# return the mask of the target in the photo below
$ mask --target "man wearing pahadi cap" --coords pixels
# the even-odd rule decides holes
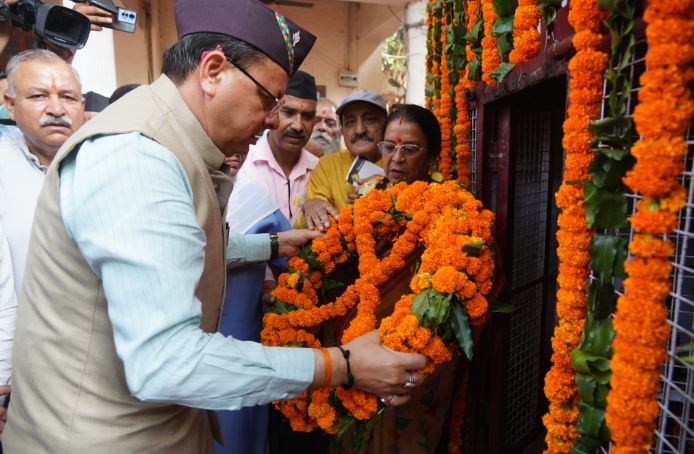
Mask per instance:
[[[243,342],[215,333],[224,296],[225,260],[234,255],[259,260],[294,252],[309,235],[295,232],[261,244],[227,244],[223,216],[231,185],[222,167],[225,156],[244,152],[264,128],[275,128],[288,76],[294,73],[311,47],[315,37],[255,0],[188,0],[175,2],[179,41],[164,54],[163,75],[151,85],[138,88],[108,108],[71,137],[58,152],[47,174],[37,208],[18,313],[14,351],[13,394],[2,444],[7,453],[85,453],[90,452],[211,453],[216,416],[204,410],[233,409],[295,396],[306,388],[326,385],[325,376],[332,377],[331,385],[347,383],[347,363],[336,348],[327,349],[332,361],[326,362],[318,349],[270,348],[251,342]],[[373,332],[343,346],[351,351],[351,370],[357,387],[382,396],[395,395],[389,402],[404,403],[408,371],[422,368],[427,360],[419,355],[395,353],[382,347]],[[332,364],[332,374],[326,374],[325,364]]]

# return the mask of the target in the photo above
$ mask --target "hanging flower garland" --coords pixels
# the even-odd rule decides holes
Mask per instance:
[[[493,24],[496,17],[493,5],[493,0],[481,0],[481,5],[484,24],[484,36],[482,39],[482,80],[488,85],[492,87],[496,86],[497,82],[491,78],[491,73],[498,67],[501,62],[501,58],[496,45],[496,40],[492,33]]]
[[[598,0],[573,0],[570,4],[569,21],[577,33],[572,41],[577,52],[569,63],[569,104],[567,118],[564,123],[563,144],[566,154],[563,182],[556,194],[556,204],[562,210],[558,220],[559,229],[557,233],[559,266],[557,301],[558,324],[555,328],[552,340],[552,366],[545,378],[544,390],[549,402],[549,412],[542,418],[547,431],[546,441],[547,445],[546,453],[569,453],[576,435],[576,421],[578,416],[575,374],[570,364],[570,352],[579,344],[586,311],[586,290],[588,281],[590,256],[588,252],[591,236],[585,217],[583,190],[580,182],[588,178],[588,168],[593,158],[590,148],[592,138],[587,128],[600,111],[603,75],[608,57],[597,49],[603,37],[599,34],[601,20],[604,14],[598,6]]]
[[[452,359],[452,342],[457,342],[469,357],[472,353],[472,340],[469,326],[483,323],[489,309],[485,297],[493,287],[494,259],[490,248],[493,217],[472,195],[452,181],[443,184],[416,182],[410,185],[401,183],[385,190],[373,190],[365,197],[357,200],[354,207],[344,208],[323,238],[315,240],[288,263],[290,271],[279,276],[277,289],[273,293],[277,300],[271,311],[264,316],[261,338],[265,345],[316,347],[321,345],[314,334],[324,321],[344,315],[356,305],[357,314],[342,335],[341,342],[345,343],[376,328],[375,310],[380,301],[378,288],[405,266],[408,257],[418,246],[423,248],[420,265],[411,282],[412,294],[403,296],[396,304],[393,314],[382,321],[379,331],[383,343],[394,350],[423,353],[433,361],[421,372],[430,373],[436,365]],[[339,387],[335,389],[326,388],[304,393],[294,399],[274,404],[288,418],[293,430],[310,431],[318,427],[329,433],[335,433],[350,422],[371,420],[381,404],[376,397],[358,390]],[[334,301],[321,304],[319,294],[336,267],[354,257],[358,258],[359,277]],[[376,239],[391,238],[392,251],[380,260],[376,253]]]
[[[635,235],[628,246],[632,257],[624,266],[629,276],[624,283],[625,294],[618,298],[614,324],[616,334],[613,345],[611,389],[607,397],[606,419],[612,435],[614,454],[650,451],[656,419],[659,411],[656,396],[659,385],[659,368],[667,358],[666,343],[670,333],[667,307],[663,304],[671,289],[671,266],[669,258],[674,252],[674,244],[663,236],[672,233],[677,226],[677,212],[686,204],[686,192],[677,179],[684,169],[687,144],[683,137],[694,114],[694,105],[689,88],[694,76],[691,64],[694,58],[694,1],[649,0],[644,15],[648,48],[646,59],[647,70],[640,78],[639,103],[634,110],[634,121],[641,140],[631,149],[638,162],[623,180],[631,189],[643,196],[630,220]]]
[[[537,29],[537,25],[542,17],[542,14],[536,4],[536,0],[519,0],[517,8],[515,12],[513,34],[513,45],[514,49],[509,53],[509,62],[515,64],[521,64],[538,54],[542,46],[540,33]]]
[[[433,15],[431,11],[432,4],[432,0],[428,0],[426,8],[427,13],[426,16],[426,44],[427,50],[425,58],[425,64],[427,81],[425,86],[425,90],[424,94],[425,98],[425,106],[431,110],[433,107],[433,93],[431,80],[433,76],[433,62],[434,62],[432,45],[433,25]]]
[[[450,95],[450,81],[448,71],[448,65],[446,52],[442,50],[440,62],[440,102],[438,110],[436,113],[440,126],[442,134],[441,141],[441,150],[439,160],[439,169],[445,180],[450,180],[452,176],[451,139],[451,115],[452,101]],[[441,23],[442,30],[445,30],[447,22],[446,2],[442,2],[443,8]],[[441,44],[443,50],[446,46],[447,33],[441,32]]]
[[[456,180],[468,186],[470,183],[469,175],[470,175],[469,163],[470,159],[470,154],[468,142],[468,135],[471,124],[468,117],[468,105],[465,99],[465,84],[461,82],[455,86],[455,102],[457,114],[456,119],[456,123],[454,127],[454,132],[456,139],[455,153],[456,159],[456,167],[457,173]]]
[[[438,115],[440,104],[440,98],[441,94],[440,90],[441,78],[441,57],[443,49],[440,42],[442,31],[441,21],[442,19],[442,6],[439,0],[429,0],[427,5],[429,29],[428,27],[427,58],[430,63],[430,72],[428,76],[428,85],[426,95],[429,99],[430,107],[435,115]]]
[[[466,44],[466,57],[468,63],[464,70],[460,71],[460,79],[455,88],[455,98],[457,115],[454,130],[456,138],[456,145],[455,149],[457,176],[457,181],[466,185],[470,185],[470,159],[471,155],[469,147],[468,138],[471,125],[468,113],[468,104],[465,98],[465,90],[473,90],[476,86],[476,81],[470,78],[470,66],[472,59],[476,58],[476,54],[471,49],[472,45],[469,40]],[[471,30],[477,20],[477,12],[479,5],[479,0],[469,0],[466,5],[467,9],[467,30]]]

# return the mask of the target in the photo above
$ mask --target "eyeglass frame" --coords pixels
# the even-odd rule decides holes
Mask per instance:
[[[267,94],[274,103],[274,106],[268,111],[268,116],[273,116],[277,114],[283,105],[283,98],[278,98],[272,94],[269,90],[229,57],[225,55],[226,60],[243,74],[247,77],[253,82],[266,94]]]
[[[397,144],[393,142],[389,141],[382,141],[377,144],[378,151],[383,155],[393,156],[400,150],[403,156],[407,159],[416,157],[420,152],[425,151],[426,153],[426,147],[418,144],[409,143],[401,144]],[[392,144],[394,148],[392,153],[385,152],[381,149],[384,144]],[[404,146],[414,146],[418,147],[417,151],[411,153],[405,152]]]

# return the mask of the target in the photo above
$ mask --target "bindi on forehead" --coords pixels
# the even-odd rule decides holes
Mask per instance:
[[[395,139],[397,144],[402,144],[403,141],[401,137],[397,136],[399,137],[395,137],[397,138]]]

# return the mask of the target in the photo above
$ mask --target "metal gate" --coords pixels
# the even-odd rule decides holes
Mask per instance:
[[[561,76],[479,108],[483,119],[483,132],[476,137],[483,139],[481,187],[484,205],[496,213],[496,238],[502,252],[506,283],[501,301],[512,306],[512,314],[496,317],[486,330],[480,351],[490,359],[482,367],[488,384],[482,387],[485,391],[485,408],[477,407],[489,428],[483,436],[478,428],[472,452],[485,453],[516,453],[540,432],[542,408],[546,407],[542,390],[542,380],[549,363],[549,341],[553,322],[555,285],[557,264],[555,234],[557,213],[552,197],[561,180],[561,127],[564,117],[566,80]],[[485,380],[481,377],[474,385],[479,387]]]

